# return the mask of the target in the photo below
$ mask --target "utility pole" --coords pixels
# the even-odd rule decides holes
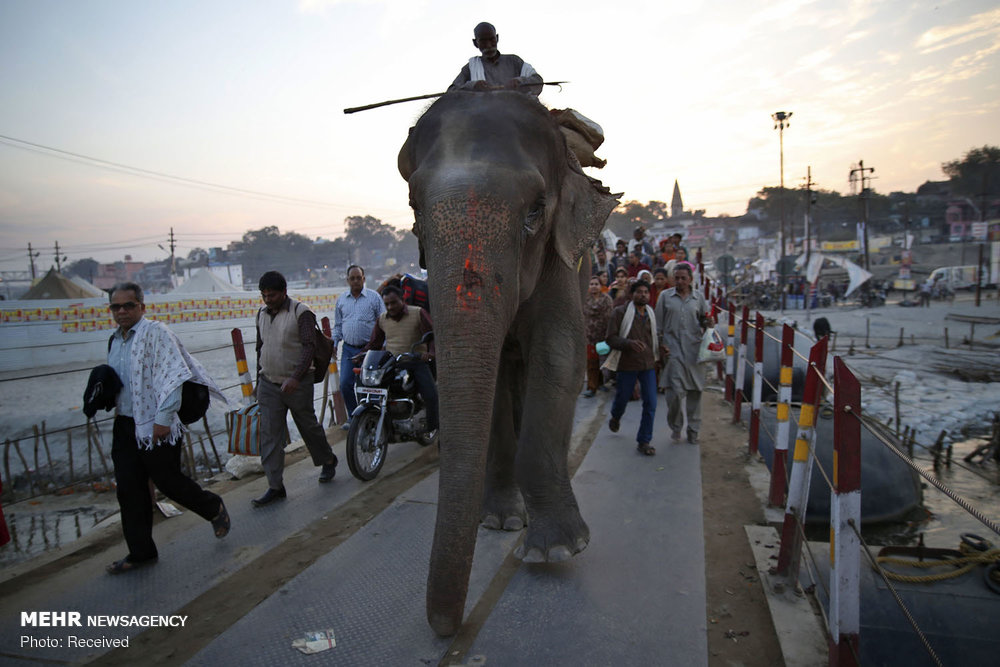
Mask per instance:
[[[36,277],[36,271],[34,259],[40,255],[40,251],[33,251],[30,241],[28,244],[28,253],[30,268],[30,272],[32,281],[34,281]]]
[[[875,169],[870,167],[864,167],[863,160],[859,160],[858,167],[852,168],[850,172],[850,180],[853,183],[860,173],[861,185],[861,189],[860,193],[862,205],[862,221],[864,253],[864,269],[870,271],[869,244],[869,234],[868,230],[869,222],[869,189],[865,182],[872,180],[869,174],[874,173]]]
[[[175,255],[176,241],[173,228],[171,226],[169,238],[170,258],[170,282],[172,286],[174,285],[176,272],[176,262]]]
[[[786,235],[786,228],[784,202],[784,186],[783,133],[785,127],[790,126],[790,119],[794,112],[777,111],[771,115],[775,129],[779,130],[780,174],[780,187],[779,202],[781,223],[779,237],[781,246],[778,254],[779,284],[781,310],[783,313],[785,306],[785,266],[782,261],[785,253]]]
[[[57,272],[61,273],[61,263],[69,258],[62,255],[60,251],[58,241],[55,241],[55,259]]]
[[[807,166],[807,172],[806,195],[806,214],[804,223],[806,244],[806,266],[808,266],[811,256],[812,224],[811,207],[815,202],[814,195],[812,191],[811,170],[811,166]]]
[[[807,320],[811,319],[811,306],[814,283],[808,281],[808,273],[811,262],[812,228],[811,206],[814,202],[814,195],[812,191],[811,166],[807,166],[807,172],[806,195],[806,212],[804,221],[805,253],[806,259],[805,263],[807,283],[804,298],[806,302],[805,306],[807,313]],[[818,288],[819,278],[819,271],[817,273],[815,284]]]

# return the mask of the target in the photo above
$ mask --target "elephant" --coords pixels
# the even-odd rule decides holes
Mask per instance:
[[[421,115],[398,154],[398,169],[407,183],[422,267],[427,269],[431,312],[435,329],[441,426],[439,496],[427,587],[427,619],[438,635],[451,636],[461,628],[478,527],[528,531],[516,555],[526,562],[554,562],[568,559],[585,548],[590,536],[570,484],[567,460],[575,403],[583,379],[585,358],[582,297],[589,274],[589,249],[621,198],[584,173],[547,109],[533,97],[516,91],[447,92]]]

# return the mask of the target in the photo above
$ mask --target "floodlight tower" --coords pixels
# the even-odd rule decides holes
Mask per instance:
[[[783,148],[783,132],[786,127],[790,126],[790,122],[793,112],[777,111],[771,115],[775,129],[779,130],[780,178],[779,204],[780,208],[780,230],[779,234],[780,244],[780,250],[778,255],[779,281],[779,291],[781,295],[781,310],[784,311],[785,301],[785,273],[783,259],[785,254],[786,236],[786,227],[784,203],[784,171]]]

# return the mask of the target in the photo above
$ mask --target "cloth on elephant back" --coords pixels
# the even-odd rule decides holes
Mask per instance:
[[[600,147],[604,140],[603,130],[600,125],[573,109],[553,109],[548,111],[557,122],[569,146],[582,166],[590,166],[603,169],[607,162],[594,154],[594,150]]]

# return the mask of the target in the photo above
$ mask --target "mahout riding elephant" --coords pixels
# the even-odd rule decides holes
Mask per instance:
[[[441,423],[439,500],[427,588],[427,620],[438,634],[449,637],[461,627],[478,526],[508,530],[528,529],[517,556],[530,563],[566,560],[586,547],[590,537],[570,484],[567,460],[575,403],[584,375],[585,355],[581,299],[590,264],[588,250],[620,198],[583,173],[547,109],[531,96],[512,91],[448,93],[429,107],[413,128],[399,155],[399,172],[408,182],[422,266],[428,270],[431,312],[435,326]]]

